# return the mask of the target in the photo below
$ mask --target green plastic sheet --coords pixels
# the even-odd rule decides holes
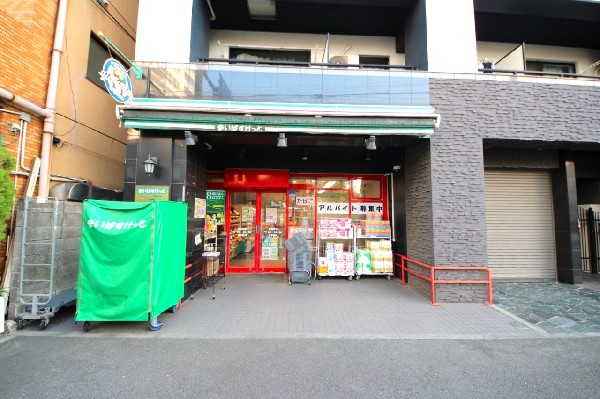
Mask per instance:
[[[185,250],[187,230],[187,204],[167,201],[139,202],[125,202],[94,200],[85,200],[83,206],[81,244],[77,292],[76,321],[145,321],[176,305],[183,296],[185,269]]]

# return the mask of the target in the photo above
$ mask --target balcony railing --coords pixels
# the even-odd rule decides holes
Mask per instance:
[[[324,104],[350,104],[420,106],[429,106],[429,78],[417,75],[409,67],[397,66],[345,66],[321,64],[295,64],[270,62],[269,65],[228,60],[184,64],[166,63],[135,63],[143,70],[143,76],[140,80],[132,76],[134,98],[151,98],[259,102]]]
[[[218,59],[207,59],[197,63],[168,63],[148,62],[134,63],[143,71],[142,78],[132,77],[134,98],[148,98],[277,103],[342,104],[408,106],[430,106],[429,79],[441,78],[478,79],[477,74],[441,74],[415,70],[411,67],[386,65],[347,65],[279,62],[271,61],[267,64],[253,61]],[[587,82],[595,86],[600,84],[600,76],[499,69],[479,69],[487,78],[508,76],[528,78],[555,79],[568,84],[579,84]]]

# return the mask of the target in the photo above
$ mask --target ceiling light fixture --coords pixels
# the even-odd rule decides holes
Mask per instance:
[[[251,19],[274,20],[276,19],[276,9],[275,0],[247,0],[248,9]]]
[[[277,147],[287,147],[287,139],[285,135],[285,133],[279,133],[279,135],[277,143]]]
[[[376,150],[376,145],[375,136],[371,136],[367,139],[365,139],[365,145],[367,150]]]
[[[303,155],[301,159],[305,161],[308,160],[308,156],[306,146],[303,151]]]
[[[185,131],[185,136],[186,144],[189,145],[194,145],[197,143],[198,137],[194,134],[193,134],[189,131]]]

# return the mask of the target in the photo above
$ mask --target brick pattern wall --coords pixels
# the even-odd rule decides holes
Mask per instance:
[[[80,252],[80,237],[82,214],[82,202],[56,201],[57,219],[55,245],[55,267],[52,297],[76,286]],[[25,263],[50,264],[52,252],[48,244],[51,240],[52,228],[54,221],[54,202],[38,203],[32,200],[29,204],[26,237],[25,256]],[[14,248],[14,255],[12,261],[10,300],[8,316],[13,317],[22,310],[19,304],[20,264],[23,256],[22,247],[24,228],[25,200],[19,200],[16,221]],[[48,271],[49,267],[31,268],[25,279],[49,277]],[[48,285],[44,283],[24,283],[24,292],[42,292]]]
[[[0,75],[0,87],[41,107],[45,104],[50,67],[55,22],[58,9],[58,0],[0,0],[0,64],[2,68]],[[38,155],[41,147],[41,135],[44,120],[31,114],[31,121],[28,125],[26,147],[23,161],[24,167],[30,167],[34,157]],[[7,148],[16,156],[19,136],[13,134],[5,127],[5,123],[19,123],[19,116],[1,112],[0,122],[3,146]],[[0,246],[0,280],[4,272],[6,260],[6,241],[1,241]],[[27,181],[27,177],[16,177],[17,198],[21,197]],[[22,111],[0,100],[0,108],[16,112]]]
[[[428,142],[422,142],[418,146],[407,149],[406,154],[406,170],[405,174],[406,188],[406,214],[407,256],[425,263],[433,263],[434,259],[432,213],[432,205],[431,156]]]
[[[487,266],[484,181],[483,139],[515,140],[514,148],[519,149],[519,140],[538,140],[571,143],[598,142],[600,121],[600,90],[595,87],[508,81],[490,81],[430,79],[431,102],[441,117],[441,126],[430,141],[407,149],[407,224],[408,256],[434,265]],[[450,285],[437,287],[437,301],[485,301],[488,296],[484,285]],[[545,155],[535,162],[518,161],[528,167],[557,165],[557,155]],[[465,278],[464,273],[449,273],[444,278],[453,279]],[[490,161],[496,166],[504,164],[501,156]]]

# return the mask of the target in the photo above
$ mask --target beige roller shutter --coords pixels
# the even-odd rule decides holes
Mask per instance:
[[[556,278],[556,264],[553,210],[550,171],[525,171],[485,170],[486,213],[488,248],[488,262],[494,280],[537,281]]]

